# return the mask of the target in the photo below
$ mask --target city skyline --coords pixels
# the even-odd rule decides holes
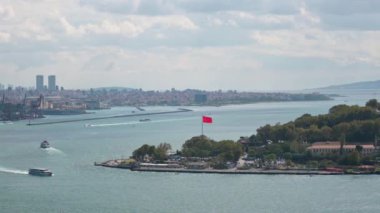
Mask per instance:
[[[34,79],[36,74],[60,76],[60,83],[67,88],[87,89],[96,87],[117,86],[158,90],[174,88],[180,89],[193,88],[209,90],[223,90],[234,89],[242,91],[269,90],[292,90],[322,87],[337,84],[359,81],[377,80],[379,75],[380,59],[378,38],[380,34],[380,2],[371,1],[313,0],[307,1],[293,0],[277,2],[273,0],[265,1],[259,0],[235,2],[229,1],[157,1],[136,0],[132,1],[110,0],[101,0],[37,1],[29,2],[16,0],[0,2],[0,70],[2,84],[35,86]]]

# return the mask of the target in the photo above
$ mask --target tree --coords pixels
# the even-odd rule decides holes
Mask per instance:
[[[312,125],[315,125],[316,123],[316,118],[313,116],[309,114],[305,114],[295,120],[295,122],[294,122],[296,127],[308,128]]]
[[[358,151],[354,150],[356,151],[354,151],[347,156],[346,157],[346,164],[351,165],[359,165],[360,163],[360,153],[359,155]]]
[[[330,167],[334,167],[335,165],[335,163],[331,160],[323,159],[325,160],[320,161],[319,163],[319,167],[323,169]]]
[[[168,151],[171,150],[171,145],[167,143],[161,143],[155,148],[154,152],[153,157],[154,155],[154,160],[158,161],[162,161],[167,160],[168,156]]]
[[[247,155],[248,153],[248,157],[253,158],[255,158],[257,153],[255,150],[256,149],[251,148],[249,149]]]
[[[363,147],[362,145],[356,145],[355,151],[356,150],[360,155],[362,153]]]
[[[264,156],[264,160],[269,161],[275,161],[277,158],[276,154],[272,154],[274,153],[270,154]]]
[[[170,144],[168,143],[160,143],[157,147],[157,149],[161,149],[166,151],[164,152],[166,152],[172,149]]]
[[[182,152],[184,156],[191,157],[210,157],[212,154],[214,141],[204,136],[196,136],[198,137],[193,137],[185,142],[182,147]]]
[[[283,154],[283,158],[286,160],[291,160],[292,158],[292,154],[289,152],[287,152]]]
[[[257,133],[256,135],[258,140],[263,141],[270,140],[271,138],[271,126],[268,124],[264,126],[257,129]]]
[[[138,160],[142,160],[145,156],[145,155],[152,156],[155,152],[155,146],[152,146],[145,144],[143,145],[139,148],[132,152],[134,153],[132,154],[134,159]]]
[[[214,151],[215,149],[214,155],[216,155],[220,157],[222,161],[232,161],[236,162],[240,157],[243,153],[242,147],[240,143],[235,143],[234,141],[228,140],[224,140],[214,144]]]
[[[319,167],[319,162],[317,161],[308,161],[307,163],[307,167],[310,168],[314,169]]]
[[[366,104],[366,106],[371,108],[374,109],[378,109],[379,108],[379,104],[377,100],[378,99],[370,99]]]
[[[340,143],[340,155],[343,155],[343,149],[346,142],[346,138],[345,134],[342,134],[339,139]]]

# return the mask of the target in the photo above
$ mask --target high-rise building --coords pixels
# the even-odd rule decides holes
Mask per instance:
[[[36,90],[40,91],[44,90],[44,79],[43,75],[37,75],[36,78]]]
[[[55,75],[49,75],[48,78],[48,90],[53,91],[57,90],[56,89],[56,79]]]

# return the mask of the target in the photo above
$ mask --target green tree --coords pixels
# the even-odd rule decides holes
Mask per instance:
[[[347,161],[346,161],[348,165],[359,165],[360,163],[360,156],[359,152],[355,150],[356,151],[354,151],[347,156]]]
[[[215,141],[211,140],[208,138],[204,136],[198,136],[190,139],[185,142],[182,147],[182,152],[184,156],[191,157],[208,157],[212,156],[213,148]]]
[[[157,147],[157,149],[161,149],[166,151],[164,152],[166,152],[172,149],[171,145],[168,143],[160,143]]]
[[[155,146],[152,146],[145,144],[143,145],[139,148],[133,151],[132,155],[134,159],[139,160],[141,160],[146,156],[144,155],[153,156],[155,152]]]
[[[342,134],[339,139],[340,145],[340,150],[339,151],[340,155],[343,155],[344,146],[346,142],[346,135],[344,134]]]
[[[356,145],[356,148],[355,148],[357,152],[361,155],[363,148],[363,146],[361,145]]]
[[[272,154],[274,153],[266,155],[265,154],[264,159],[266,161],[275,161],[277,158],[276,154]]]
[[[378,99],[370,99],[366,104],[366,106],[371,108],[374,109],[378,109],[379,108],[379,104],[377,100]]]
[[[307,164],[307,168],[314,169],[318,168],[319,166],[319,162],[317,161],[308,161]]]
[[[247,155],[248,153],[248,157],[253,158],[255,158],[257,153],[255,149],[253,148],[251,148],[249,149]]]

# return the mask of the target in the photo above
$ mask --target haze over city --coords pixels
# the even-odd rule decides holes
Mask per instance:
[[[43,0],[30,1],[16,0],[2,0],[0,4],[0,83],[27,86],[34,86],[36,74],[59,76],[59,85],[63,85],[67,88],[85,88],[109,86],[121,86],[148,89],[193,88],[211,90],[221,89],[254,90],[286,90],[321,87],[339,83],[349,83],[354,81],[378,79],[379,74],[380,44],[377,40],[380,36],[380,2],[367,0],[350,0],[344,1],[330,0],[293,1],[258,0],[228,1],[198,0],[194,1],[180,0],[165,1],[161,0],[69,0],[65,1]]]

